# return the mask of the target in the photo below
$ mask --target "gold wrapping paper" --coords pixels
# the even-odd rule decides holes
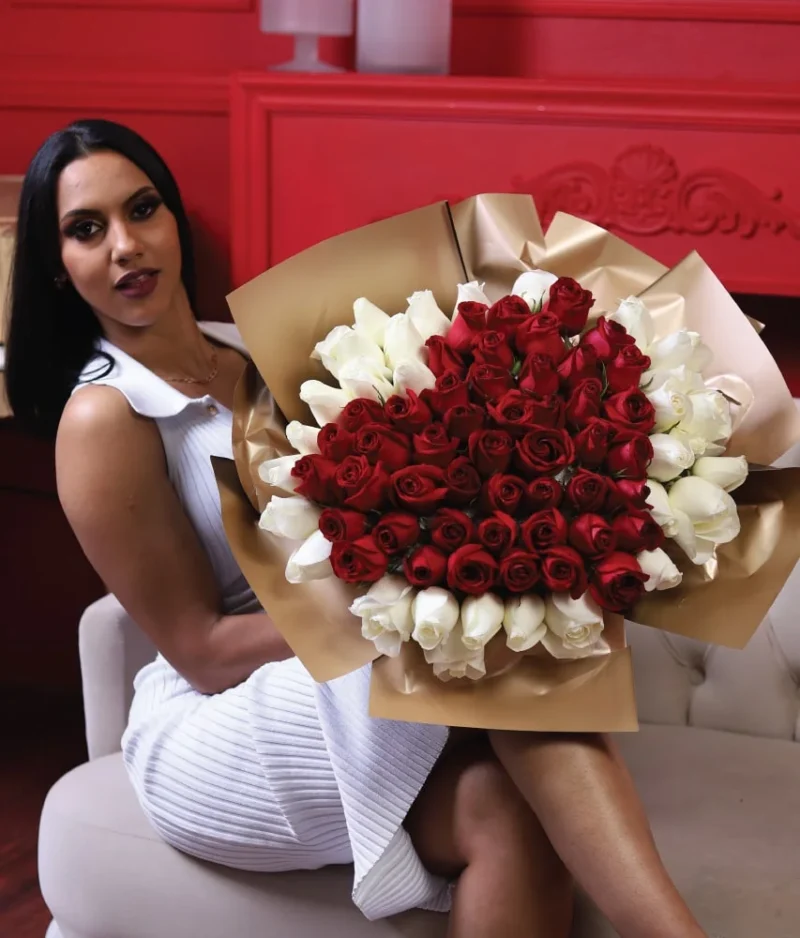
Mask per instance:
[[[336,324],[352,324],[352,303],[363,295],[391,313],[405,308],[407,297],[416,290],[431,289],[445,312],[452,311],[458,281],[480,279],[493,299],[505,294],[519,273],[537,266],[578,280],[596,294],[595,316],[613,309],[628,295],[641,295],[654,315],[658,337],[681,327],[699,332],[716,357],[706,378],[737,402],[731,451],[763,465],[772,462],[800,438],[800,418],[781,374],[753,327],[696,253],[671,270],[597,226],[559,213],[544,236],[531,198],[517,195],[479,195],[452,208],[443,203],[380,222],[319,244],[256,278],[229,296],[230,309],[257,368],[248,368],[237,390],[234,429],[235,464],[215,459],[228,539],[247,579],[294,651],[317,680],[330,680],[377,658],[372,644],[361,638],[359,621],[346,610],[356,592],[336,579],[300,585],[285,582],[285,563],[295,546],[258,528],[258,515],[274,492],[258,478],[257,466],[265,459],[292,452],[283,432],[286,420],[312,421],[298,394],[302,381],[327,375],[308,355]],[[479,682],[459,681],[444,684],[434,677],[417,647],[406,646],[398,659],[379,658],[374,665],[371,712],[379,717],[454,725],[550,731],[619,731],[637,728],[631,661],[619,616],[606,623],[612,654],[581,661],[559,662],[534,655],[520,657],[517,665]],[[736,494],[743,530],[735,542],[720,548],[716,560],[698,569],[676,549],[673,556],[686,577],[680,588],[647,595],[629,617],[650,626],[720,644],[742,648],[763,618],[800,555],[800,470],[757,471]]]

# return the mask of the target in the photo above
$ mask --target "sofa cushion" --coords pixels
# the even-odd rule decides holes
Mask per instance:
[[[316,938],[324,930],[325,938],[390,938],[442,938],[446,926],[443,916],[416,911],[389,921],[368,923],[350,902],[351,870],[347,867],[292,874],[248,874],[209,865],[180,854],[164,844],[142,816],[118,753],[79,767],[59,781],[49,794],[43,813],[40,838],[40,876],[43,894],[66,938],[227,938],[235,934],[264,938]],[[709,932],[728,938],[792,938],[800,913],[800,750],[796,744],[692,728],[645,726],[640,733],[619,739],[646,803],[662,853],[681,890]],[[584,899],[579,901],[574,938],[613,938],[614,932]]]

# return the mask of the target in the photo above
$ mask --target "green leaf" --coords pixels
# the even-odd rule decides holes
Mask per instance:
[[[515,359],[514,363],[511,369],[511,373],[512,377],[516,378],[520,374],[522,367],[523,363],[521,359]]]

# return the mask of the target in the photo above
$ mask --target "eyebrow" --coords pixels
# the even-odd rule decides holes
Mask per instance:
[[[86,208],[79,208],[68,211],[61,218],[62,222],[74,217],[79,217],[100,214],[98,210]],[[146,185],[137,190],[125,200],[125,206],[134,201],[143,194],[156,191],[152,185]]]

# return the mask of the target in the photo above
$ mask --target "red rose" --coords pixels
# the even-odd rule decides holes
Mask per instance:
[[[561,484],[555,479],[551,477],[543,477],[532,480],[527,486],[526,499],[526,505],[532,513],[551,508],[556,508],[561,503],[563,492]]]
[[[597,319],[596,327],[588,331],[581,337],[580,344],[584,346],[591,345],[596,352],[599,359],[604,362],[609,362],[615,358],[619,350],[626,346],[635,345],[635,340],[621,324],[602,316]]]
[[[443,419],[445,427],[449,435],[461,441],[467,441],[472,433],[483,428],[485,422],[486,412],[482,406],[475,404],[469,404],[465,406],[457,406],[449,409],[444,415]]]
[[[372,534],[379,547],[386,553],[390,555],[404,551],[415,544],[419,539],[421,531],[418,519],[411,513],[396,511],[384,514],[372,530]]]
[[[638,387],[643,373],[651,367],[651,359],[642,353],[636,345],[628,345],[619,350],[615,358],[606,364],[606,378],[609,389],[612,393],[618,392],[633,387]]]
[[[350,456],[341,462],[335,473],[335,482],[342,494],[345,506],[363,512],[377,510],[387,499],[389,488],[389,476],[380,462],[373,467],[365,456]]]
[[[428,525],[431,535],[431,539],[436,546],[449,553],[457,549],[470,541],[473,534],[474,526],[470,517],[463,512],[456,509],[444,507],[438,510],[429,521]]]
[[[477,530],[477,537],[480,543],[496,556],[501,556],[514,545],[518,534],[518,526],[516,521],[508,515],[502,512],[496,512],[491,516],[484,519],[479,523]]]
[[[524,521],[521,527],[521,539],[528,551],[534,554],[539,554],[556,546],[566,544],[568,535],[568,524],[563,514],[555,508],[551,508],[537,512]]]
[[[599,418],[590,418],[586,426],[574,437],[574,443],[576,459],[585,465],[592,466],[599,466],[605,460],[611,444],[618,433],[611,423]]]
[[[349,402],[344,408],[338,420],[339,424],[350,433],[355,433],[364,425],[368,423],[386,423],[383,407],[378,402],[363,398],[358,398]]]
[[[600,512],[603,508],[607,497],[610,480],[606,477],[580,468],[568,482],[566,488],[567,503],[579,513],[588,512]]]
[[[462,377],[466,376],[467,366],[460,354],[448,345],[444,337],[437,335],[433,335],[424,342],[428,350],[428,366],[435,376],[438,377],[448,371],[452,371]]]
[[[597,564],[589,588],[591,595],[600,606],[611,611],[622,612],[628,610],[636,603],[643,593],[648,576],[643,572],[635,558],[626,552],[615,552]]]
[[[449,465],[445,471],[445,481],[448,488],[448,503],[454,505],[468,505],[479,493],[481,489],[481,479],[476,469],[466,457],[457,457]]]
[[[555,363],[560,363],[568,351],[561,333],[561,324],[557,317],[551,314],[543,312],[536,315],[531,315],[517,330],[515,336],[516,348],[521,355],[542,354],[548,355]]]
[[[661,547],[666,539],[661,527],[647,511],[639,511],[634,513],[622,514],[616,517],[613,522],[613,528],[617,538],[617,543],[620,550],[634,553],[638,553],[644,550],[651,551]]]
[[[572,349],[558,366],[559,377],[569,390],[574,389],[583,379],[598,377],[599,369],[596,353],[591,346],[585,347],[578,346]]]
[[[574,448],[569,434],[563,429],[536,428],[525,435],[516,445],[516,462],[523,476],[529,480],[540,475],[553,475],[572,463],[574,459]]]
[[[328,423],[318,432],[317,441],[321,454],[325,457],[338,463],[353,452],[354,436],[337,423]]]
[[[552,428],[563,429],[565,425],[565,407],[564,400],[559,393],[534,399],[533,414],[535,421],[535,428]]]
[[[519,389],[541,397],[554,394],[559,390],[559,377],[555,369],[553,360],[549,355],[535,352],[528,355],[525,359],[519,375]]]
[[[415,434],[413,438],[414,462],[446,467],[456,454],[460,441],[449,437],[445,428],[441,423],[432,423],[420,434]]]
[[[510,337],[516,333],[517,328],[531,317],[531,311],[526,302],[520,297],[513,295],[507,295],[492,305],[487,313],[487,329],[499,331]]]
[[[618,434],[609,450],[606,462],[607,468],[612,474],[630,479],[640,479],[646,477],[646,471],[654,455],[652,444],[648,436],[641,433],[626,433]]]
[[[505,368],[510,371],[514,364],[514,353],[504,332],[495,330],[482,331],[474,340],[472,347],[472,353],[476,362],[480,364],[496,365]]]
[[[593,562],[609,554],[615,549],[617,539],[615,531],[602,516],[592,513],[587,513],[578,516],[570,525],[569,536],[569,544]]]
[[[428,514],[434,511],[445,499],[448,493],[445,483],[445,476],[443,470],[436,466],[417,465],[400,469],[391,475],[391,489],[395,503],[417,514]]]
[[[337,504],[339,500],[335,479],[337,464],[333,461],[322,456],[313,454],[300,457],[294,465],[291,472],[292,477],[300,480],[295,490],[297,494],[319,504],[332,503]]]
[[[397,430],[408,434],[418,432],[426,427],[433,418],[430,408],[411,390],[406,390],[406,398],[395,394],[387,400],[384,411],[391,423]]]
[[[454,372],[447,372],[437,378],[434,389],[425,388],[421,395],[422,399],[433,411],[437,416],[441,416],[449,409],[456,406],[465,406],[470,403],[468,386],[465,380]]]
[[[447,583],[450,589],[457,590],[473,595],[480,595],[488,591],[495,584],[498,573],[498,566],[496,561],[480,544],[467,544],[460,548],[450,555],[447,562]]]
[[[565,414],[567,423],[572,426],[580,429],[586,426],[590,419],[599,417],[603,392],[603,386],[600,378],[593,377],[584,379],[577,384],[572,391],[567,402]]]
[[[458,352],[468,352],[476,335],[486,327],[486,316],[489,308],[480,302],[465,301],[458,305],[457,314],[454,318],[450,329],[445,340],[448,346]]]
[[[649,433],[655,425],[655,408],[642,391],[637,388],[632,387],[611,396],[604,403],[604,414],[607,420],[616,427],[636,432]]]
[[[488,404],[487,409],[490,416],[500,428],[505,430],[515,437],[521,437],[536,425],[536,400],[518,390],[510,390],[497,402]]]
[[[609,478],[609,491],[606,505],[607,511],[626,510],[644,510],[650,507],[647,501],[650,491],[646,479],[629,479],[622,478],[614,480]]]
[[[538,582],[540,575],[539,563],[536,557],[522,550],[512,550],[503,557],[500,563],[499,573],[500,581],[510,592],[523,593],[530,591],[534,585]]]
[[[514,450],[514,442],[509,433],[503,430],[480,430],[470,435],[469,442],[469,451],[470,459],[481,476],[488,477],[496,473],[503,473],[508,469]]]
[[[584,562],[580,554],[572,548],[567,546],[559,546],[551,549],[543,556],[541,568],[542,579],[546,587],[553,592],[568,592],[573,599],[577,599],[586,591],[587,579]]]
[[[515,475],[495,474],[485,483],[482,492],[482,507],[487,513],[497,511],[512,515],[518,510],[526,494],[524,482]]]
[[[480,364],[476,362],[470,368],[467,376],[471,387],[479,399],[495,402],[514,386],[514,379],[508,369],[498,365]]]
[[[409,441],[406,435],[382,424],[365,424],[355,435],[355,449],[358,454],[366,456],[371,464],[382,462],[388,471],[392,472],[409,464],[411,448]]]
[[[593,306],[595,302],[591,292],[587,290],[583,290],[578,282],[571,278],[561,276],[550,288],[549,297],[542,310],[557,316],[562,328],[569,335],[576,335],[582,332],[587,322],[589,311]]]
[[[325,538],[331,542],[342,541],[355,541],[367,532],[367,520],[365,515],[357,511],[332,508],[328,508],[322,511],[319,521],[319,529]]]
[[[448,564],[447,557],[443,552],[433,545],[425,545],[416,549],[403,561],[403,568],[406,579],[413,585],[420,588],[425,588],[439,584],[444,580]]]
[[[371,535],[366,535],[352,542],[338,541],[332,544],[330,561],[335,575],[340,579],[349,583],[366,583],[379,581],[388,571],[388,557],[380,549]]]

